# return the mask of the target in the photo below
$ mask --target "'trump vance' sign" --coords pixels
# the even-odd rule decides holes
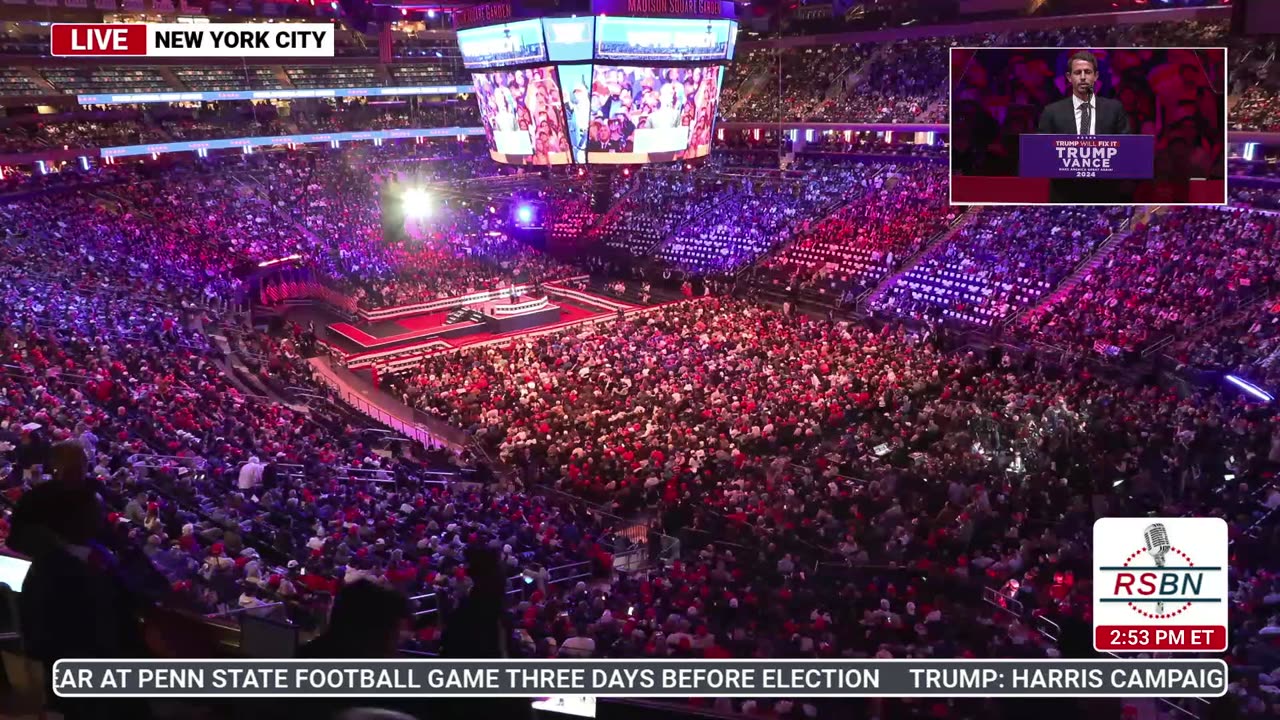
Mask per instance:
[[[1019,173],[1021,177],[1035,177],[1059,179],[1089,178],[1104,179],[1151,179],[1154,173],[1154,137],[1147,135],[1097,135],[1091,136],[1022,134],[1020,138],[1019,159]]]
[[[1153,651],[1214,652],[1226,650],[1229,603],[1228,590],[1228,534],[1226,522],[1217,518],[1103,518],[1094,524],[1094,646],[1099,651],[1149,652]]]

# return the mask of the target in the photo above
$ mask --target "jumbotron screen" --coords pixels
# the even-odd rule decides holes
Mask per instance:
[[[628,164],[676,161],[706,156],[710,149],[722,74],[722,66],[662,67],[596,64],[592,66],[561,66],[560,73],[570,142],[575,162],[606,164]]]
[[[736,22],[725,20],[682,19],[670,18],[598,17],[595,24],[595,59],[637,62],[668,61],[703,61],[731,59],[737,30]]]
[[[469,69],[480,69],[511,65],[546,62],[548,58],[541,21],[535,19],[527,20],[461,31],[457,33],[460,53],[465,67]]]
[[[558,165],[570,163],[569,144],[566,134],[560,91],[554,67],[537,67],[515,70],[500,70],[472,73],[490,155],[496,161],[511,164]]]
[[[464,67],[475,70],[514,65],[597,60],[643,63],[672,61],[695,62],[732,59],[738,27],[737,21],[723,19],[649,18],[603,16],[589,17],[561,17],[524,20],[458,31],[457,36]]]
[[[635,164],[686,160],[709,155],[723,73],[722,63],[733,56],[738,24],[730,19],[646,18],[599,15],[583,17],[556,17],[516,21],[459,31],[458,39],[465,66],[472,69],[490,154],[496,161],[515,164]]]

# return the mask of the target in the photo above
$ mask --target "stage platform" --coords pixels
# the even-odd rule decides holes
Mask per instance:
[[[473,333],[480,333],[486,330],[485,323],[478,320],[466,320],[451,323],[447,321],[448,313],[432,313],[427,316],[413,316],[399,320],[364,323],[359,326],[344,322],[334,323],[328,326],[328,341],[349,352],[355,352],[396,347],[400,345],[427,341],[435,339],[460,338]]]
[[[563,309],[545,294],[540,296],[523,294],[512,298],[494,300],[466,307],[468,309],[480,313],[487,328],[490,332],[498,334],[531,328],[559,321]]]
[[[556,327],[638,309],[636,305],[595,293],[546,283],[545,294],[533,295],[524,287],[517,287],[514,302],[509,292],[490,292],[482,296],[472,295],[460,297],[453,301],[435,301],[429,311],[413,312],[412,305],[403,309],[389,308],[395,319],[367,319],[348,322],[326,322],[322,342],[335,357],[349,367],[356,368],[410,354],[457,349],[503,337],[510,337],[551,327]]]

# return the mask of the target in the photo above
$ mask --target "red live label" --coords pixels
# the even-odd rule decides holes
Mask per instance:
[[[147,54],[147,27],[141,24],[74,24],[58,23],[51,27],[51,54],[55,56],[142,56]]]
[[[1224,651],[1227,646],[1227,635],[1225,626],[1176,626],[1168,627],[1103,625],[1095,628],[1095,648],[1100,651],[1127,651],[1131,652],[1152,651],[1206,651],[1215,652]]]

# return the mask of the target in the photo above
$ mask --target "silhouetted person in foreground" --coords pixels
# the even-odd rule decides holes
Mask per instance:
[[[322,633],[299,649],[297,656],[303,659],[390,659],[398,657],[401,632],[406,628],[409,617],[408,601],[400,591],[380,586],[367,580],[361,580],[341,587],[335,599],[328,626]],[[415,718],[434,718],[433,700],[418,698],[368,698],[350,697],[309,700],[270,701],[261,707],[258,717],[274,719],[284,717],[311,720],[335,720],[345,718],[358,709],[366,709],[373,714],[375,708],[402,713]]]
[[[376,659],[397,657],[400,635],[409,616],[407,600],[399,591],[381,587],[367,580],[361,580],[344,586],[338,593],[332,609],[328,629],[299,649],[298,657],[311,659],[340,658]]]
[[[148,656],[140,622],[145,602],[129,589],[122,577],[117,557],[96,540],[105,516],[97,494],[89,483],[54,479],[31,491],[25,514],[15,514],[15,531],[21,523],[20,551],[32,555],[32,564],[19,597],[21,629],[27,654],[45,665],[48,705],[69,720],[91,719],[100,720],[144,720],[150,716],[148,702],[140,699],[62,699],[53,694],[53,667],[56,660],[75,658],[138,658]]]
[[[497,554],[485,547],[471,546],[466,550],[467,573],[473,584],[468,594],[447,618],[442,638],[442,655],[450,659],[511,658],[508,648],[511,630],[507,625],[504,611],[505,591],[505,578]],[[532,718],[530,699],[520,698],[456,699],[449,702],[448,718],[502,718],[506,720]]]
[[[60,505],[69,489],[83,489],[93,497],[98,491],[98,484],[87,476],[87,459],[79,443],[68,441],[51,446],[48,453],[51,479],[36,485],[20,497],[15,508],[8,545],[16,551],[35,558],[49,549],[58,547],[61,542],[52,531],[51,525],[61,522],[62,510]],[[92,533],[97,533],[101,527],[101,522],[95,522]]]

